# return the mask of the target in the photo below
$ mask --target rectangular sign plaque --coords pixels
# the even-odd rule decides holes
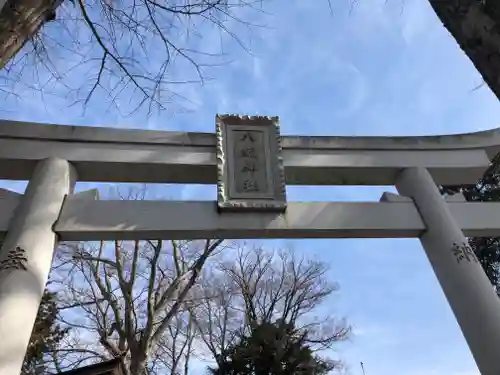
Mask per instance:
[[[286,201],[285,182],[278,117],[225,115],[216,115],[217,154],[218,180],[218,208],[222,211],[274,211],[283,212],[286,208]]]

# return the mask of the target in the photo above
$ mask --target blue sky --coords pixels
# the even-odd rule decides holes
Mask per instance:
[[[11,119],[54,123],[166,130],[213,131],[215,113],[226,113],[280,115],[283,134],[334,135],[412,135],[454,133],[482,130],[496,127],[500,118],[500,105],[487,87],[481,86],[482,79],[440,23],[425,0],[364,0],[351,4],[349,0],[332,0],[331,11],[326,1],[295,1],[276,0],[263,2],[266,13],[242,11],[240,15],[266,26],[250,29],[234,21],[229,27],[241,36],[251,53],[244,51],[229,37],[209,28],[204,30],[203,47],[216,51],[222,47],[232,62],[210,69],[209,75],[214,78],[203,85],[178,86],[178,90],[188,99],[170,107],[170,111],[148,115],[143,110],[125,118],[115,111],[106,111],[105,99],[97,96],[85,112],[61,98],[41,100],[38,94],[26,90],[21,100],[10,97],[2,103],[0,117]],[[352,339],[336,348],[349,365],[353,375],[362,374],[358,362],[363,361],[368,375],[475,375],[479,373],[418,241],[412,240],[354,240],[269,241],[270,246],[292,245],[296,250],[329,262],[332,268],[331,277],[340,283],[341,289],[328,307],[333,313],[346,316],[355,328]],[[393,188],[288,187],[288,199],[326,201],[378,200],[382,192]],[[154,195],[180,199],[215,199],[215,188],[211,186],[168,187],[154,186],[151,191]],[[186,65],[181,63],[173,67],[175,74],[189,76]],[[3,183],[3,187],[22,189],[23,183]],[[152,47],[150,66],[160,63]],[[126,99],[120,105],[126,113]]]

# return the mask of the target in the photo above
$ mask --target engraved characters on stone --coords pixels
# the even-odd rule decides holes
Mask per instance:
[[[26,266],[28,261],[25,250],[17,245],[14,249],[9,250],[6,258],[0,261],[0,271],[10,269],[27,270]]]
[[[234,156],[237,176],[235,176],[236,184],[236,191],[239,193],[255,193],[267,190],[267,177],[266,173],[264,156],[265,152],[264,148],[263,139],[264,134],[259,131],[252,131],[246,130],[244,131],[235,131],[236,134],[234,148]]]
[[[453,242],[452,247],[452,252],[456,259],[459,264],[462,261],[472,262],[472,261],[476,263],[479,261],[478,260],[474,252],[468,243],[459,243]]]
[[[242,211],[254,210],[276,212],[284,212],[286,208],[286,196],[284,171],[278,117],[256,116],[216,115],[217,152],[217,210]]]

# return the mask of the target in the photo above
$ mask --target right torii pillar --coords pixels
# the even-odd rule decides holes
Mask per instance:
[[[500,375],[500,300],[496,294],[481,265],[469,246],[467,240],[464,236],[461,229],[451,214],[443,197],[428,171],[423,168],[409,168],[402,171],[398,177],[396,187],[400,194],[412,198],[426,226],[426,230],[420,239],[429,260],[461,329],[478,367],[482,375]]]

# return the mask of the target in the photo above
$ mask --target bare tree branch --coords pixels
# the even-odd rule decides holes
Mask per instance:
[[[350,335],[350,328],[343,319],[337,319],[328,315],[323,318],[316,317],[311,313],[323,303],[337,290],[338,286],[327,278],[327,266],[323,263],[300,258],[289,250],[276,253],[257,248],[249,250],[241,247],[236,256],[232,255],[230,260],[223,261],[213,270],[208,283],[203,284],[203,292],[206,296],[204,302],[196,306],[190,305],[195,317],[194,322],[202,340],[214,359],[220,366],[221,355],[243,335],[249,334],[252,328],[263,323],[281,323],[283,327],[293,325],[297,335],[304,335],[307,343],[314,350],[330,349],[335,343],[345,340]]]
[[[208,42],[202,42],[203,37],[217,31],[224,40],[234,41],[250,54],[244,42],[232,29],[233,25],[244,25],[249,28],[260,27],[246,22],[239,15],[249,11],[260,12],[260,0],[182,0],[173,2],[165,0],[127,0],[123,1],[105,0],[67,0],[59,7],[60,1],[50,0],[22,0],[22,2],[37,2],[41,4],[34,13],[36,20],[30,30],[14,30],[15,37],[23,42],[8,58],[12,56],[24,45],[20,53],[7,64],[3,63],[5,75],[0,77],[9,85],[2,89],[6,95],[15,95],[22,90],[37,90],[44,96],[58,96],[68,98],[85,108],[96,95],[107,98],[111,106],[120,111],[120,103],[126,103],[130,114],[145,106],[148,112],[154,109],[162,110],[173,104],[181,105],[189,100],[179,85],[200,85],[210,78],[207,74],[209,68],[229,62],[222,52],[217,52]],[[0,16],[0,46],[10,30],[7,26],[3,29]],[[57,18],[53,20],[54,11],[57,7]],[[20,10],[26,14],[29,7]],[[48,18],[53,22],[45,23]]]

